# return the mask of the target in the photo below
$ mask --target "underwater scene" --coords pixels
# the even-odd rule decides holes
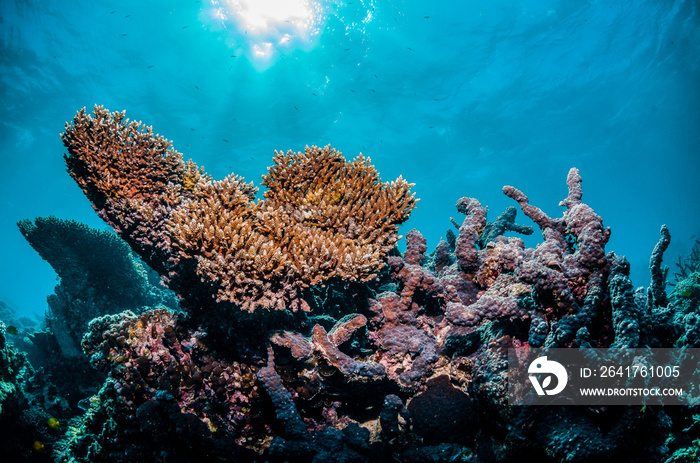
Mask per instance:
[[[575,402],[524,406],[510,399],[516,376],[508,369],[528,352],[550,352],[522,372],[539,396],[559,394],[568,381],[548,369],[556,351],[658,349],[688,360],[700,344],[700,3],[695,0],[513,0],[509,1],[323,0],[9,0],[1,2],[0,233],[5,261],[0,267],[0,462],[511,462],[641,462],[688,463],[700,461],[700,385],[685,388],[678,404]],[[667,371],[664,384],[670,384],[678,368],[669,364]]]

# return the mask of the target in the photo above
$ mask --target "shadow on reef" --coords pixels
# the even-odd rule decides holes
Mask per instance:
[[[464,217],[430,255],[419,231],[407,233],[405,254],[396,251],[398,225],[406,220],[416,201],[404,179],[383,183],[369,160],[361,156],[350,162],[329,147],[277,154],[262,184],[269,189],[255,202],[256,187],[233,175],[217,182],[149,129],[97,106],[92,116],[81,110],[63,134],[68,169],[98,212],[179,297],[179,309],[158,298],[100,308],[101,289],[89,294],[86,305],[74,306],[84,318],[70,324],[70,335],[99,374],[106,378],[98,392],[82,402],[86,410],[71,420],[64,436],[52,440],[50,450],[54,461],[192,461],[197,460],[294,462],[500,462],[536,458],[542,462],[692,462],[700,452],[700,416],[696,405],[679,407],[511,407],[506,400],[508,347],[699,347],[700,274],[689,272],[670,296],[665,293],[667,270],[660,265],[671,236],[665,226],[650,261],[650,288],[633,288],[626,259],[604,250],[611,231],[582,199],[581,177],[575,167],[568,173],[563,217],[552,219],[513,186],[502,189],[542,231],[543,241],[533,250],[508,232],[531,234],[533,228],[517,224],[515,207],[488,223],[485,208],[474,198],[460,198],[456,208]],[[130,271],[128,266],[102,270],[95,275],[115,275]],[[65,266],[78,275],[81,262],[70,261]],[[22,222],[23,233],[33,228],[31,222]],[[54,255],[68,254],[59,246]]]

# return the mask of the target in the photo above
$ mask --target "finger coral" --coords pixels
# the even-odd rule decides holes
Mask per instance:
[[[335,278],[355,282],[369,281],[384,264],[384,257],[396,245],[398,225],[405,222],[417,201],[409,189],[413,186],[400,177],[392,182],[382,182],[370,160],[361,155],[349,162],[334,148],[307,147],[303,152],[275,152],[274,164],[263,177],[264,199],[255,201],[256,187],[234,175],[215,182],[192,161],[185,162],[166,140],[138,122],[129,122],[124,113],[114,113],[97,106],[91,116],[80,110],[61,137],[69,153],[65,158],[69,173],[83,190],[103,219],[110,223],[145,261],[164,276],[171,286],[186,299],[195,293],[199,305],[201,292],[209,292],[217,302],[226,301],[250,310],[260,307],[308,309],[308,304],[299,297],[299,290]]]

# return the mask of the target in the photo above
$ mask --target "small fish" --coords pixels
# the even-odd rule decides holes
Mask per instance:
[[[414,50],[410,47],[407,47],[407,49],[412,51]]]
[[[183,26],[182,29],[185,29],[189,27],[190,26]]]
[[[191,131],[195,131],[195,128],[190,128]]]
[[[357,92],[353,89],[351,89],[351,92],[355,93]]]
[[[312,92],[313,97],[314,96],[317,96],[316,93]]]
[[[229,55],[233,58],[236,58],[238,56],[234,54],[235,55]]]
[[[18,333],[18,328],[12,325],[9,325],[6,330],[7,332],[8,333],[12,335],[17,335]]]
[[[376,93],[375,89],[371,89],[372,92]]]
[[[694,292],[698,289],[700,289],[700,284],[695,283],[691,285],[691,287],[685,289],[681,292],[679,294],[680,297],[688,297],[692,296]]]
[[[113,14],[117,11],[111,11],[110,14]]]
[[[125,19],[130,17],[132,15],[128,14],[130,15],[126,15],[125,18]]]
[[[149,69],[155,67],[153,66],[155,65],[150,65],[146,67]]]
[[[43,451],[45,447],[43,443],[37,440],[38,441],[34,441],[32,448],[37,452],[41,452]]]
[[[226,139],[221,139],[225,142],[228,143],[230,142]]]
[[[50,417],[47,421],[48,426],[53,429],[56,429],[60,427],[60,423],[59,420],[53,417]]]
[[[194,88],[199,90],[199,87],[195,85]]]
[[[424,16],[424,19],[428,19],[431,17],[429,16]]]
[[[129,35],[125,33],[126,34],[121,34],[122,37],[125,37]]]
[[[347,51],[351,50],[348,48],[343,49],[346,51]]]
[[[296,106],[294,106],[295,110],[299,111],[298,107]]]

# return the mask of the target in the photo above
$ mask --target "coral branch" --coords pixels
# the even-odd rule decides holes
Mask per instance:
[[[472,270],[478,266],[477,243],[483,231],[486,224],[486,211],[481,205],[479,201],[473,198],[461,198],[456,205],[458,211],[466,215],[466,216],[459,230],[459,234],[456,240],[456,257],[461,269],[465,271]]]
[[[268,360],[267,365],[258,372],[258,377],[263,384],[275,407],[276,411],[277,417],[282,423],[288,436],[297,438],[305,436],[308,432],[305,425],[300,416],[293,401],[290,393],[284,385],[279,375],[275,370],[274,353],[271,347],[268,347]]]
[[[668,267],[662,267],[663,255],[670,243],[671,239],[670,232],[665,224],[660,229],[661,236],[654,248],[650,259],[651,281],[650,289],[649,293],[650,297],[650,303],[655,307],[664,307],[669,304],[665,288],[666,284],[666,278],[669,270]]]

